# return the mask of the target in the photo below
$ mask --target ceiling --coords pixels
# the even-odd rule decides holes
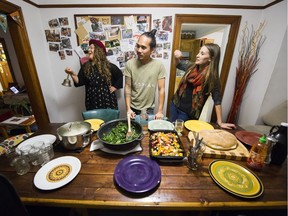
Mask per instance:
[[[277,2],[280,0],[178,0],[176,3],[175,0],[147,0],[143,1],[139,0],[138,1],[132,0],[125,0],[125,4],[133,4],[134,6],[137,4],[156,4],[154,5],[161,4],[183,4],[204,5],[219,5],[240,6],[264,6],[268,5],[273,2]],[[111,4],[122,4],[123,6],[123,0],[111,0],[108,2],[105,0],[92,1],[90,0],[60,0],[62,1],[56,0],[22,0],[24,1],[40,7],[46,5],[46,6],[53,5],[84,5]]]

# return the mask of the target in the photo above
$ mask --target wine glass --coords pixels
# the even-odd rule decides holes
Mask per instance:
[[[184,120],[180,119],[176,119],[175,124],[175,129],[178,135],[178,136],[182,136],[182,133],[184,125]]]

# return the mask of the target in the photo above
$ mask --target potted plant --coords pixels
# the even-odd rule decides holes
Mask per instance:
[[[27,116],[32,115],[31,107],[30,106],[30,102],[26,99],[21,99],[23,100],[18,100],[10,104],[10,108],[14,115],[17,116]]]

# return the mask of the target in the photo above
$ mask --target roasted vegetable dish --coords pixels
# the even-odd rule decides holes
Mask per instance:
[[[155,132],[157,133],[153,133],[150,137],[150,142],[151,154],[154,156],[176,156],[183,157],[184,155],[184,151],[182,147],[179,142],[179,139],[176,133],[168,132],[170,133],[159,132]]]
[[[128,130],[128,126],[127,123],[121,122],[120,122],[115,126],[117,127],[112,128],[111,131],[106,134],[104,132],[103,135],[102,140],[110,144],[120,144],[124,143],[129,142],[139,137],[140,134],[136,132],[135,128],[132,124],[131,127],[132,135],[127,139],[126,140],[126,135]]]

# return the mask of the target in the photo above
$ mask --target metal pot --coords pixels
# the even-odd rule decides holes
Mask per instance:
[[[139,123],[135,121],[131,121],[131,127],[134,126],[135,128],[136,133],[140,135],[139,136],[133,140],[124,143],[118,144],[112,144],[107,142],[103,140],[103,137],[104,135],[109,133],[112,129],[112,128],[116,127],[118,123],[123,122],[128,124],[127,120],[125,119],[118,119],[110,121],[109,121],[102,125],[97,132],[97,136],[99,140],[103,143],[104,146],[112,150],[124,151],[132,149],[137,146],[144,136],[142,132],[142,128],[140,124]]]
[[[77,121],[75,122],[70,122],[63,125],[57,129],[57,133],[62,145],[65,149],[72,150],[79,149],[84,147],[88,145],[90,142],[93,131],[91,128],[91,124],[88,122],[81,121]]]

